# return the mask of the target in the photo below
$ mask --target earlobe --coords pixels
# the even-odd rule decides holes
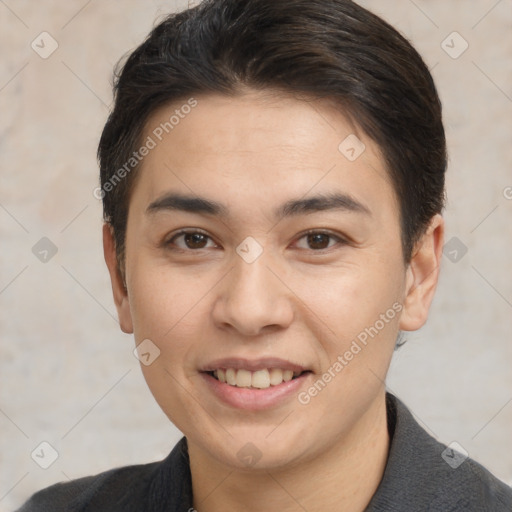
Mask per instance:
[[[116,252],[115,242],[112,229],[108,224],[103,224],[103,242],[104,256],[110,275],[114,301],[118,314],[121,330],[126,333],[133,333],[133,327],[127,290],[120,272],[117,259]]]
[[[399,329],[407,331],[413,331],[422,327],[426,322],[430,306],[438,283],[444,236],[444,220],[438,213],[432,219],[427,230],[416,245],[406,275],[406,285],[403,311],[401,316]]]

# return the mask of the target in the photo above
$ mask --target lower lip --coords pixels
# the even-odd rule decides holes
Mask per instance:
[[[292,396],[296,396],[301,388],[312,374],[307,372],[292,380],[264,389],[260,389],[237,387],[221,382],[207,373],[201,371],[201,375],[209,388],[215,396],[225,403],[235,408],[254,411],[275,407]]]

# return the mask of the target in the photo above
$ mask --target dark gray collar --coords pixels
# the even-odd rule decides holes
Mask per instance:
[[[386,468],[380,484],[365,512],[423,512],[487,512],[512,512],[512,490],[492,475],[478,463],[455,452],[436,440],[421,427],[404,404],[394,396],[388,393],[386,397],[388,420],[391,442]]]

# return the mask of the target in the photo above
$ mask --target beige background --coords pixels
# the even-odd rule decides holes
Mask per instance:
[[[169,422],[150,396],[133,353],[133,340],[119,330],[102,256],[100,203],[92,196],[97,183],[96,145],[111,102],[110,79],[114,62],[143,39],[158,15],[186,6],[187,1],[97,0],[56,1],[0,0],[0,367],[0,510],[12,510],[34,491],[55,482],[94,473],[114,466],[156,460],[166,455],[181,435]],[[512,485],[512,222],[512,103],[512,0],[367,0],[359,2],[384,16],[412,40],[433,70],[444,104],[451,159],[448,177],[447,240],[456,236],[469,250],[456,264],[444,256],[441,281],[428,326],[409,336],[409,343],[394,356],[388,387],[406,402],[425,427],[446,443],[456,441],[499,477]],[[46,471],[33,462],[31,453],[43,440],[53,445],[60,456]],[[469,48],[457,60],[447,55],[441,44],[455,30],[469,43]],[[42,47],[40,33],[46,30],[59,43],[56,51],[45,60],[30,47],[33,39]],[[56,255],[44,264],[31,251],[41,237],[48,237],[59,250]],[[462,49],[463,40],[451,35],[446,41],[452,53]],[[49,38],[39,51],[51,49]]]

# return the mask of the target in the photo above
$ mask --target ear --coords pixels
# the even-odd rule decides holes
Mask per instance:
[[[114,300],[118,314],[121,330],[126,333],[133,333],[133,327],[127,290],[120,272],[117,259],[116,252],[115,242],[112,229],[108,224],[103,224],[103,242],[104,256],[110,275]]]
[[[408,268],[406,272],[406,289],[399,329],[407,331],[413,331],[422,327],[426,322],[430,306],[438,283],[444,238],[444,220],[438,213],[432,219],[425,233],[416,245]]]

